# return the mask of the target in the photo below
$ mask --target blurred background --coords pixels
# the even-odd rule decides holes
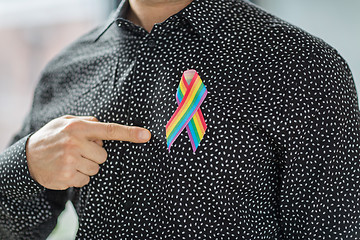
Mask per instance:
[[[105,21],[118,4],[120,0],[0,0],[0,134],[0,152],[4,150],[12,137],[20,128],[23,120],[30,108],[34,89],[42,70],[47,62],[52,58],[62,49],[77,38]],[[310,33],[323,39],[338,50],[348,63],[353,73],[358,91],[360,91],[360,13],[360,0],[252,0],[255,4],[289,22],[300,27]],[[68,203],[65,212],[60,216],[58,225],[48,240],[70,240],[74,239],[77,226],[77,218],[72,205]]]

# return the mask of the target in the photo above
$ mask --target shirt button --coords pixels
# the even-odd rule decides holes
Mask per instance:
[[[151,40],[148,41],[148,45],[151,47],[155,47],[156,45],[155,41],[151,39]]]
[[[123,206],[124,210],[129,210],[134,204],[135,203],[131,200],[127,200],[124,204]]]

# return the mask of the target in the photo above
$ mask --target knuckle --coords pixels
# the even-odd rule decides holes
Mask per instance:
[[[106,125],[106,133],[109,138],[113,138],[116,137],[116,131],[117,133],[116,125],[112,123],[110,123]]]
[[[91,121],[99,122],[97,121],[99,121],[95,116],[94,118],[93,116],[88,119]]]
[[[74,117],[75,116],[70,115],[66,114],[68,115],[64,115],[61,117],[60,118],[66,119],[70,119]]]
[[[57,158],[58,156],[59,161],[61,164],[65,164],[66,162],[67,157],[68,159],[68,153],[63,147],[59,152]]]
[[[73,157],[67,156],[66,156],[63,161],[65,166],[72,166],[75,162]]]
[[[68,120],[63,129],[63,131],[67,133],[71,133],[79,129],[80,127],[81,129],[82,121],[78,119],[70,119],[72,120]]]
[[[77,148],[77,144],[75,140],[72,138],[66,138],[62,144],[63,153],[63,157],[68,157],[73,151],[73,150]]]
[[[61,149],[63,150],[59,153],[58,158],[61,165],[62,163],[62,166],[67,166],[69,163],[69,156],[68,151],[65,150],[65,149]]]
[[[137,138],[135,136],[136,134],[136,128],[128,126],[127,127],[127,139],[130,141],[135,141],[133,140]]]
[[[73,179],[74,175],[74,173],[72,171],[66,170],[62,172],[62,179],[65,181],[71,181]]]

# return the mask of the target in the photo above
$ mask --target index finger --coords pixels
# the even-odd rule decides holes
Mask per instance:
[[[150,131],[144,128],[132,126],[129,126],[113,123],[91,122],[89,121],[85,123],[87,125],[85,134],[89,139],[96,140],[109,140],[126,141],[136,143],[144,143],[150,140],[151,136]]]

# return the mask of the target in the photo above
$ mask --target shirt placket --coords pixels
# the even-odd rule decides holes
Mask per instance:
[[[148,90],[153,87],[153,82],[156,81],[156,76],[158,56],[157,48],[158,40],[158,35],[162,31],[155,29],[150,33],[145,32],[145,30],[132,26],[137,35],[137,49],[134,53],[133,66],[129,81],[129,93],[127,110],[128,114],[126,124],[129,125],[147,128],[151,131],[150,127],[151,115],[151,108],[149,103],[153,96],[148,95],[152,92]],[[142,202],[141,192],[144,184],[143,180],[146,176],[147,163],[152,160],[143,156],[142,152],[147,151],[147,144],[137,144],[124,142],[124,152],[122,157],[124,161],[124,168],[120,189],[117,193],[118,209],[118,223],[124,225],[132,225],[136,215],[137,209],[141,208]]]

